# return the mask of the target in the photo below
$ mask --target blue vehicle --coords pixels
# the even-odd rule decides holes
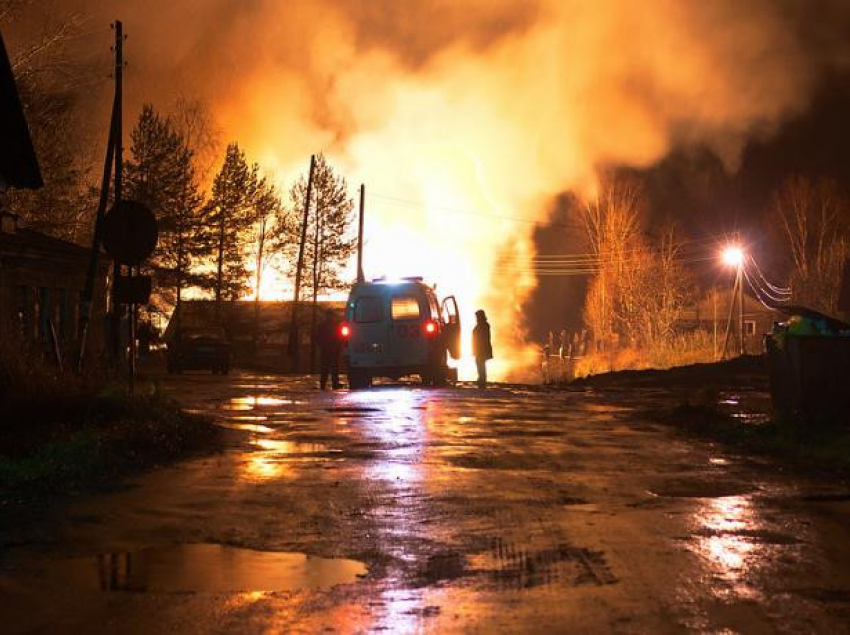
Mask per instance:
[[[448,367],[447,358],[459,359],[461,326],[456,298],[449,296],[440,301],[434,288],[424,283],[420,277],[390,281],[382,279],[356,283],[350,292],[345,312],[345,321],[340,331],[347,344],[345,354],[348,370],[348,382],[351,389],[367,388],[376,376],[396,379],[417,374],[425,385],[440,385],[456,380],[456,369]]]

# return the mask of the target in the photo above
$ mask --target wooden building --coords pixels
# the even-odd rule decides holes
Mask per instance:
[[[738,299],[733,297],[731,289],[711,291],[697,302],[685,308],[677,325],[679,330],[692,330],[698,328],[715,335],[722,349],[728,324],[730,329],[730,351],[737,352],[739,344],[740,319]],[[787,316],[762,304],[754,297],[744,291],[744,309],[743,322],[745,351],[749,354],[759,354],[764,352],[764,335],[771,332],[774,322],[786,320]],[[731,312],[731,324],[729,320]]]
[[[287,301],[263,301],[256,303],[250,300],[223,302],[220,309],[214,300],[183,300],[180,305],[173,313],[164,334],[165,342],[175,339],[178,328],[187,329],[221,326],[226,332],[235,364],[244,366],[277,371],[294,371],[288,351],[289,331],[291,326],[293,302]],[[299,314],[300,371],[308,372],[310,364],[312,306],[310,302],[302,302]],[[345,305],[344,301],[319,301],[317,313],[317,324],[331,309],[341,314]]]
[[[61,350],[75,354],[79,353],[80,337],[81,302],[90,260],[90,249],[22,227],[17,216],[4,213],[0,217],[0,337],[20,339],[25,342],[43,345],[46,351],[53,351],[53,337]],[[87,354],[100,354],[105,346],[106,291],[108,264],[101,258],[96,278],[90,325],[87,337]]]

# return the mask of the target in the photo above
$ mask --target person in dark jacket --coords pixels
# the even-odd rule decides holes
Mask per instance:
[[[472,336],[473,354],[475,358],[478,375],[477,383],[480,388],[485,388],[487,383],[486,362],[493,358],[490,330],[490,326],[483,310],[478,310],[476,313],[476,325],[473,330]]]
[[[320,388],[325,391],[329,374],[332,381],[332,389],[342,388],[339,378],[339,360],[343,342],[339,330],[341,323],[338,315],[333,311],[328,311],[323,320],[317,327],[315,336],[320,352]]]

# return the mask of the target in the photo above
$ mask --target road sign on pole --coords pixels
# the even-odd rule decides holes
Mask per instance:
[[[103,245],[109,256],[121,264],[128,266],[137,266],[152,255],[158,240],[158,229],[156,220],[150,209],[138,202],[127,200],[122,200],[108,212],[104,220],[103,235]]]

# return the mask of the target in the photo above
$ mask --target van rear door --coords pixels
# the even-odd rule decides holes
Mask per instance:
[[[448,296],[443,300],[441,308],[442,317],[446,346],[452,359],[459,360],[461,355],[461,327],[460,316],[455,296]]]
[[[352,335],[350,343],[349,362],[353,367],[374,367],[384,364],[388,352],[388,335],[386,326],[388,322],[388,316],[385,296],[379,293],[365,293],[352,298],[349,306]]]
[[[406,366],[424,364],[427,360],[427,352],[424,339],[422,323],[423,315],[427,316],[430,308],[422,304],[427,300],[423,294],[415,291],[408,291],[400,290],[392,295],[390,304],[392,336],[391,341],[391,357],[395,366]]]

